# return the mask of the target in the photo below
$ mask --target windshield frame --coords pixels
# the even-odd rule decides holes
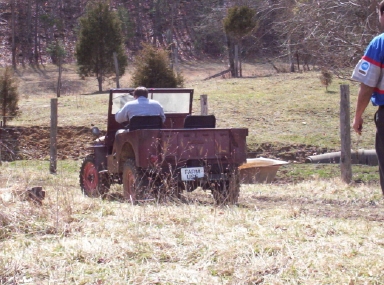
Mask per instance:
[[[189,105],[186,111],[187,112],[173,112],[166,110],[165,111],[166,114],[192,114],[193,91],[195,91],[193,89],[181,88],[149,88],[148,91],[148,98],[153,100],[154,94],[164,94],[165,97],[167,94],[172,95],[179,93],[185,94],[189,94],[189,101],[188,103]],[[113,105],[114,95],[117,94],[128,94],[133,96],[134,88],[122,88],[118,89],[111,89],[110,91],[109,106],[108,114],[110,115],[114,115],[113,110]],[[155,100],[159,101],[161,105],[162,101],[157,98]]]

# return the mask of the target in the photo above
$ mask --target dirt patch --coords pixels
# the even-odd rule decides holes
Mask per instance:
[[[4,129],[2,130],[0,140],[2,152],[1,153],[1,160],[6,161],[23,159],[28,160],[36,159],[39,160],[45,160],[49,159],[50,153],[50,127],[45,127],[34,126],[30,127],[16,127]],[[57,137],[57,151],[58,159],[79,159],[84,157],[89,151],[88,148],[94,139],[89,128],[87,127],[59,127]]]
[[[248,147],[248,157],[251,158],[261,157],[278,159],[291,162],[305,162],[306,157],[319,154],[335,151],[334,149],[326,148],[322,148],[315,146],[308,145],[302,144],[295,144],[289,145],[283,144],[263,143],[253,147]]]
[[[50,151],[50,127],[31,126],[33,127],[13,127],[2,130],[0,138],[1,148],[1,160],[6,161],[21,159],[29,160],[34,159],[41,160],[45,160],[49,159]],[[90,151],[87,149],[94,140],[89,127],[73,127],[59,127],[57,139],[58,147],[58,159],[81,159]],[[298,144],[294,145],[285,145],[269,143],[264,143],[256,146],[248,148],[248,156],[251,158],[258,157],[273,158],[288,161],[304,162],[307,156],[333,151],[325,148],[320,148],[313,146],[302,145]]]

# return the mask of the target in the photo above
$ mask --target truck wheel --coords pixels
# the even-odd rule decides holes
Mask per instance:
[[[235,167],[231,167],[229,174],[229,179],[227,180],[217,181],[213,190],[212,188],[212,193],[217,205],[229,204],[230,205],[237,204],[240,190],[240,186],[239,171],[237,166],[233,166]]]
[[[124,163],[123,174],[123,184],[124,198],[131,201],[134,204],[143,197],[145,192],[148,185],[148,179],[145,174],[141,174],[137,167],[136,167],[134,159],[129,159]]]
[[[110,183],[107,174],[100,174],[97,168],[95,163],[95,159],[94,155],[89,155],[85,157],[82,163],[79,176],[80,180],[80,186],[83,194],[90,197],[99,197],[105,194],[109,191]]]

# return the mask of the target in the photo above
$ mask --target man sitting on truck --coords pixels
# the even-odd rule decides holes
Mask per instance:
[[[148,99],[148,90],[144,87],[140,86],[135,89],[133,95],[135,100],[127,102],[115,115],[115,118],[118,123],[123,123],[128,121],[134,116],[141,116],[158,115],[162,118],[163,124],[166,118],[164,112],[163,108],[159,102],[155,100]]]

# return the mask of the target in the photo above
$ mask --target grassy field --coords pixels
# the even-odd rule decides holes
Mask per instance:
[[[382,226],[384,218],[384,204],[378,189],[367,185],[349,186],[337,179],[325,180],[315,178],[298,184],[266,185],[242,185],[239,205],[235,207],[215,207],[209,193],[198,191],[186,194],[180,202],[158,204],[154,202],[135,206],[116,199],[119,187],[113,189],[110,197],[104,200],[86,198],[81,195],[77,181],[78,162],[70,161],[61,161],[57,175],[47,174],[48,162],[18,161],[10,163],[3,163],[1,181],[6,188],[1,189],[0,236],[0,284],[384,284],[384,275],[381,261],[384,253],[384,232]],[[30,185],[42,185],[47,194],[41,207],[26,199],[23,190]]]
[[[328,90],[320,83],[318,71],[299,73],[284,73],[276,74],[269,65],[255,64],[244,64],[244,78],[233,79],[217,78],[204,81],[203,79],[227,68],[224,63],[185,63],[180,67],[186,80],[185,87],[194,88],[194,112],[198,114],[200,110],[200,95],[208,94],[208,111],[216,115],[218,127],[245,127],[249,129],[247,140],[249,157],[265,156],[294,161],[296,157],[340,150],[339,116],[340,84],[350,84],[351,116],[352,120],[357,94],[357,84],[348,80],[342,80],[335,77]],[[97,81],[93,78],[79,79],[74,66],[66,66],[63,75],[63,85],[62,96],[59,101],[59,127],[84,126],[96,125],[102,130],[106,128],[106,119],[108,94],[97,94]],[[57,73],[57,67],[47,66],[42,74],[33,70],[22,70],[18,72],[22,99],[20,103],[22,115],[10,123],[15,126],[49,126],[50,112],[50,99],[55,97],[55,88]],[[333,178],[341,176],[337,165],[323,165],[319,166],[291,163],[278,173],[277,179],[290,182],[296,182],[318,175],[322,178]],[[373,149],[375,129],[372,119],[376,108],[370,106],[365,115],[364,133],[359,138],[353,131],[351,135],[352,150],[363,149]],[[353,180],[371,184],[378,182],[377,168],[369,166],[353,166]],[[121,87],[129,87],[131,70],[132,66],[120,81]],[[107,80],[104,84],[104,91],[116,86],[114,80]]]
[[[349,84],[351,92],[351,111],[353,115],[357,92],[357,84],[351,81],[334,78],[333,82],[326,91],[325,87],[320,83],[318,71],[299,73],[283,73],[277,74],[267,66],[261,65],[245,65],[244,69],[245,77],[233,79],[218,78],[205,81],[203,79],[226,68],[221,64],[200,64],[184,64],[182,71],[186,79],[185,87],[195,89],[193,112],[200,113],[200,95],[208,94],[209,113],[213,113],[217,118],[218,127],[249,127],[248,145],[252,148],[262,143],[269,143],[287,145],[297,144],[312,145],[327,148],[340,148],[339,121],[340,84]],[[63,89],[59,104],[59,126],[86,126],[92,124],[99,125],[102,130],[105,126],[107,94],[97,94],[97,82],[93,77],[81,81],[76,74],[74,66],[68,66],[63,75]],[[45,67],[44,73],[38,73],[34,70],[19,72],[19,88],[22,98],[20,105],[22,116],[12,121],[11,125],[49,125],[50,98],[55,97],[55,88],[57,72],[55,67]],[[375,108],[369,107],[365,117],[367,123],[364,135],[360,138],[352,134],[352,147],[373,148],[374,127],[370,124]],[[127,73],[120,81],[121,87],[130,87],[130,68]],[[104,84],[104,91],[115,87],[113,80],[107,80]]]
[[[199,191],[185,193],[180,201],[169,203],[150,202],[135,206],[120,200],[121,187],[115,185],[106,199],[90,199],[81,194],[78,183],[80,159],[59,161],[57,175],[50,175],[48,161],[25,161],[3,162],[0,169],[0,284],[279,284],[384,284],[384,275],[381,260],[384,253],[384,204],[378,182],[377,167],[354,166],[354,179],[361,182],[347,185],[338,178],[340,171],[337,165],[323,165],[290,163],[279,170],[276,184],[241,185],[239,205],[231,207],[216,207],[209,192]],[[338,150],[340,145],[339,130],[339,84],[350,84],[352,113],[356,98],[357,84],[335,78],[327,93],[318,78],[318,72],[287,74],[275,74],[267,65],[245,65],[245,78],[201,80],[227,68],[219,63],[204,64],[183,64],[182,69],[187,81],[185,86],[195,89],[194,112],[199,113],[199,95],[208,94],[209,112],[216,114],[218,127],[249,127],[248,146],[254,151],[269,144],[279,149],[294,145]],[[59,100],[59,126],[98,126],[105,129],[106,94],[96,94],[97,87],[95,79],[80,80],[75,76],[73,66],[66,69],[64,81],[68,87]],[[54,95],[55,69],[47,66],[45,73],[19,71],[22,116],[11,122],[13,126],[49,125],[49,104]],[[373,106],[368,108],[363,136],[359,138],[352,133],[352,148],[374,148]],[[41,185],[47,194],[41,206],[26,198],[25,189]],[[129,74],[121,80],[123,86],[129,86]],[[105,90],[113,85],[113,80],[105,84]]]

